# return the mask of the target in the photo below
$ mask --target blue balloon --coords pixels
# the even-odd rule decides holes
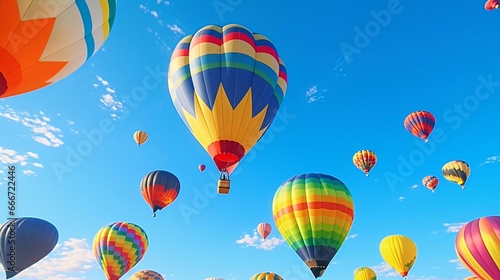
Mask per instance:
[[[9,279],[15,276],[21,272],[39,261],[49,254],[54,248],[58,241],[58,232],[54,225],[44,220],[29,217],[14,219],[8,221],[0,227],[0,260],[6,272],[6,278]]]

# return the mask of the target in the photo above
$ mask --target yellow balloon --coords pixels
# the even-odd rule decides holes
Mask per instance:
[[[408,237],[401,235],[393,235],[385,237],[381,242],[380,245],[380,252],[382,256],[386,263],[399,273],[403,277],[407,277],[408,273],[414,264],[417,256],[417,248],[414,242]]]
[[[133,137],[135,141],[138,145],[139,146],[145,142],[148,138],[148,136],[146,132],[142,131],[136,131],[133,136]]]
[[[377,276],[375,272],[375,271],[370,268],[366,267],[359,267],[361,268],[357,268],[354,272],[354,280],[377,280]]]

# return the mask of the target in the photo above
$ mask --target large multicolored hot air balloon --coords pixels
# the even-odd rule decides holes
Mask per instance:
[[[366,267],[360,267],[355,270],[353,274],[354,280],[377,280],[377,276],[374,270],[370,268]]]
[[[380,252],[382,256],[386,263],[399,273],[402,277],[406,278],[409,272],[413,266],[415,262],[417,255],[417,248],[414,242],[408,237],[401,235],[392,235],[386,237],[381,241],[380,246]]]
[[[353,162],[356,167],[365,173],[367,177],[369,176],[369,172],[375,165],[377,161],[377,159],[376,154],[369,150],[362,150],[357,152],[356,152],[353,157]]]
[[[500,6],[500,2],[497,0],[487,0],[487,2],[485,4],[485,9],[489,11],[490,10],[498,9]]]
[[[229,176],[237,165],[269,128],[285,96],[287,85],[287,74],[285,66],[273,44],[264,36],[250,31],[244,27],[236,24],[222,26],[210,25],[202,28],[193,36],[187,36],[179,42],[173,52],[169,65],[168,82],[171,98],[178,113],[190,131],[210,155],[221,173],[221,180],[225,181],[224,188],[219,188],[219,193],[227,194],[229,190]]]
[[[132,223],[122,222],[115,222],[100,229],[93,239],[93,251],[97,261],[104,272],[108,280],[118,280],[139,262],[143,257],[147,250],[149,242],[145,231],[140,227]]]
[[[153,211],[153,217],[156,217],[156,211],[161,210],[165,207],[171,204],[177,197],[179,193],[180,189],[180,182],[178,178],[173,174],[167,171],[159,170],[151,172],[145,176],[142,180],[140,184],[141,193],[146,202],[149,204]]]
[[[455,243],[456,252],[463,265],[472,273],[484,280],[495,280],[500,279],[500,216],[489,216],[476,219],[463,226],[458,232]]]
[[[292,177],[283,183],[275,193],[272,206],[274,219],[278,230],[290,246],[306,264],[316,278],[321,277],[345,240],[352,225],[354,217],[354,205],[350,191],[342,181],[330,175],[310,173]]]
[[[6,272],[6,279],[12,278],[18,274],[41,260],[51,252],[57,244],[59,236],[56,227],[50,223],[41,219],[28,217],[15,219],[8,221],[0,227],[0,260]],[[10,257],[15,254],[15,264],[11,263]],[[3,21],[0,18],[0,23]]]
[[[54,83],[66,77],[75,71],[99,50],[108,37],[115,18],[116,8],[116,0],[69,0],[56,2],[41,0],[2,0],[0,6],[0,98],[4,98],[30,92]]]
[[[422,139],[426,142],[428,142],[428,138],[434,128],[435,124],[435,118],[430,112],[424,111],[417,111],[410,114],[405,118],[404,123],[405,128],[413,135]]]
[[[133,136],[134,140],[137,144],[140,147],[148,138],[148,134],[146,132],[142,131],[136,131]]]
[[[164,278],[157,272],[149,270],[143,270],[133,274],[129,280],[164,280]]]
[[[279,275],[275,273],[269,272],[260,272],[262,273],[258,273],[251,277],[250,280],[283,280],[283,278]]]
[[[260,223],[257,227],[257,232],[261,235],[264,240],[268,237],[272,230],[272,226],[270,224],[266,223]]]
[[[445,164],[442,169],[442,173],[445,178],[446,179],[451,182],[455,183],[459,185],[464,189],[466,188],[465,186],[465,182],[466,182],[470,174],[470,168],[469,164],[464,161],[460,160],[455,160]]]
[[[422,183],[422,184],[433,192],[434,192],[439,182],[438,178],[434,176],[427,176],[423,178]]]

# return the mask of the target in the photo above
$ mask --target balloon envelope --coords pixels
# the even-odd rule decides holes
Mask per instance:
[[[230,173],[270,127],[285,96],[287,84],[286,68],[274,46],[267,38],[260,34],[253,33],[241,25],[231,24],[222,27],[213,25],[206,26],[191,36],[184,37],[174,49],[169,65],[168,80],[169,89],[173,103],[179,115],[193,135],[210,155],[219,170],[226,169]]]
[[[367,176],[369,175],[369,171],[375,166],[377,159],[376,154],[369,150],[361,150],[354,154],[353,158],[353,162],[356,167],[364,172]]]
[[[148,138],[148,134],[146,132],[142,131],[136,131],[133,136],[134,140],[137,144],[139,146],[143,144]]]
[[[0,4],[0,64],[0,98],[4,98],[30,92],[54,83],[66,77],[75,71],[96,53],[109,36],[115,18],[116,8],[116,0],[70,0],[54,2],[41,0],[2,0]]]
[[[433,192],[437,186],[439,182],[438,178],[434,176],[427,176],[423,178],[422,183],[422,184]]]
[[[15,276],[22,271],[28,268],[42,259],[52,251],[57,243],[59,237],[58,232],[54,225],[42,219],[28,217],[15,219],[7,222],[0,227],[0,259],[6,272],[6,278],[9,279]],[[15,268],[10,272],[11,265],[9,263],[9,253],[11,253],[11,247],[15,244],[14,252],[16,259]],[[15,238],[12,238],[11,232],[15,232]]]
[[[444,177],[449,181],[455,183],[459,185],[464,189],[465,189],[465,183],[467,180],[470,174],[470,168],[469,164],[464,161],[460,160],[455,160],[447,163],[443,166],[442,171]]]
[[[386,263],[399,273],[402,277],[406,277],[413,266],[415,262],[417,255],[417,248],[414,242],[408,237],[401,235],[393,235],[385,237],[381,242],[380,245],[380,252],[382,256]]]
[[[413,135],[422,139],[426,142],[428,142],[428,138],[432,131],[435,125],[435,118],[430,112],[424,111],[417,111],[410,114],[405,118],[404,123],[405,128]]]
[[[160,170],[151,172],[145,176],[142,180],[140,184],[141,193],[146,202],[149,204],[153,211],[155,216],[156,211],[160,210],[169,205],[176,199],[179,193],[180,189],[180,182],[178,178],[173,174],[167,171]]]
[[[250,280],[283,280],[283,278],[279,275],[275,273],[269,272],[260,272],[262,273],[258,273],[251,277]]]
[[[202,173],[206,168],[207,167],[203,164],[200,164],[202,165],[199,165],[199,169]]]
[[[148,247],[149,242],[145,231],[140,227],[132,223],[122,222],[115,222],[100,229],[93,239],[93,251],[96,259],[108,280],[117,280],[125,274],[139,262],[143,257]]]
[[[489,216],[473,220],[462,227],[458,232],[455,243],[456,252],[461,262],[469,271],[485,280],[493,280],[500,279],[500,216]]]
[[[377,276],[374,270],[370,268],[366,267],[360,267],[355,270],[353,274],[354,278],[354,280],[376,280],[377,278]]]
[[[283,183],[275,193],[272,206],[274,219],[278,230],[290,246],[306,264],[316,278],[321,277],[331,261],[343,243],[351,227],[354,217],[354,205],[350,191],[343,182],[332,176],[323,174],[309,173],[292,177]]]
[[[143,270],[133,274],[129,280],[164,280],[164,278],[157,272],[149,270]]]
[[[262,237],[262,238],[266,239],[268,237],[272,230],[272,226],[270,224],[266,223],[260,223],[257,227],[257,231]]]

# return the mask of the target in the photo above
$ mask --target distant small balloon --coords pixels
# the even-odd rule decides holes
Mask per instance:
[[[268,237],[272,230],[272,226],[270,224],[266,223],[261,223],[257,226],[257,230],[260,235],[263,237],[265,241],[267,237]]]
[[[439,181],[437,177],[433,176],[427,176],[423,178],[422,183],[422,184],[433,192],[437,186]]]
[[[129,280],[164,280],[164,278],[157,272],[150,270],[142,270],[133,274]]]
[[[410,114],[405,118],[404,123],[405,128],[413,135],[424,140],[426,142],[428,142],[428,138],[434,128],[435,124],[435,118],[430,112],[424,111],[417,111]]]
[[[133,136],[133,137],[135,141],[138,145],[139,146],[145,142],[148,138],[148,134],[146,132],[142,131],[136,131]]]
[[[470,174],[470,168],[469,164],[464,161],[460,160],[456,160],[449,162],[443,166],[442,171],[444,177],[449,181],[455,183],[459,185],[464,189],[466,188],[465,186],[465,182],[466,182]]]
[[[204,164],[200,164],[199,167],[199,169],[202,173],[206,168],[206,166]]]

